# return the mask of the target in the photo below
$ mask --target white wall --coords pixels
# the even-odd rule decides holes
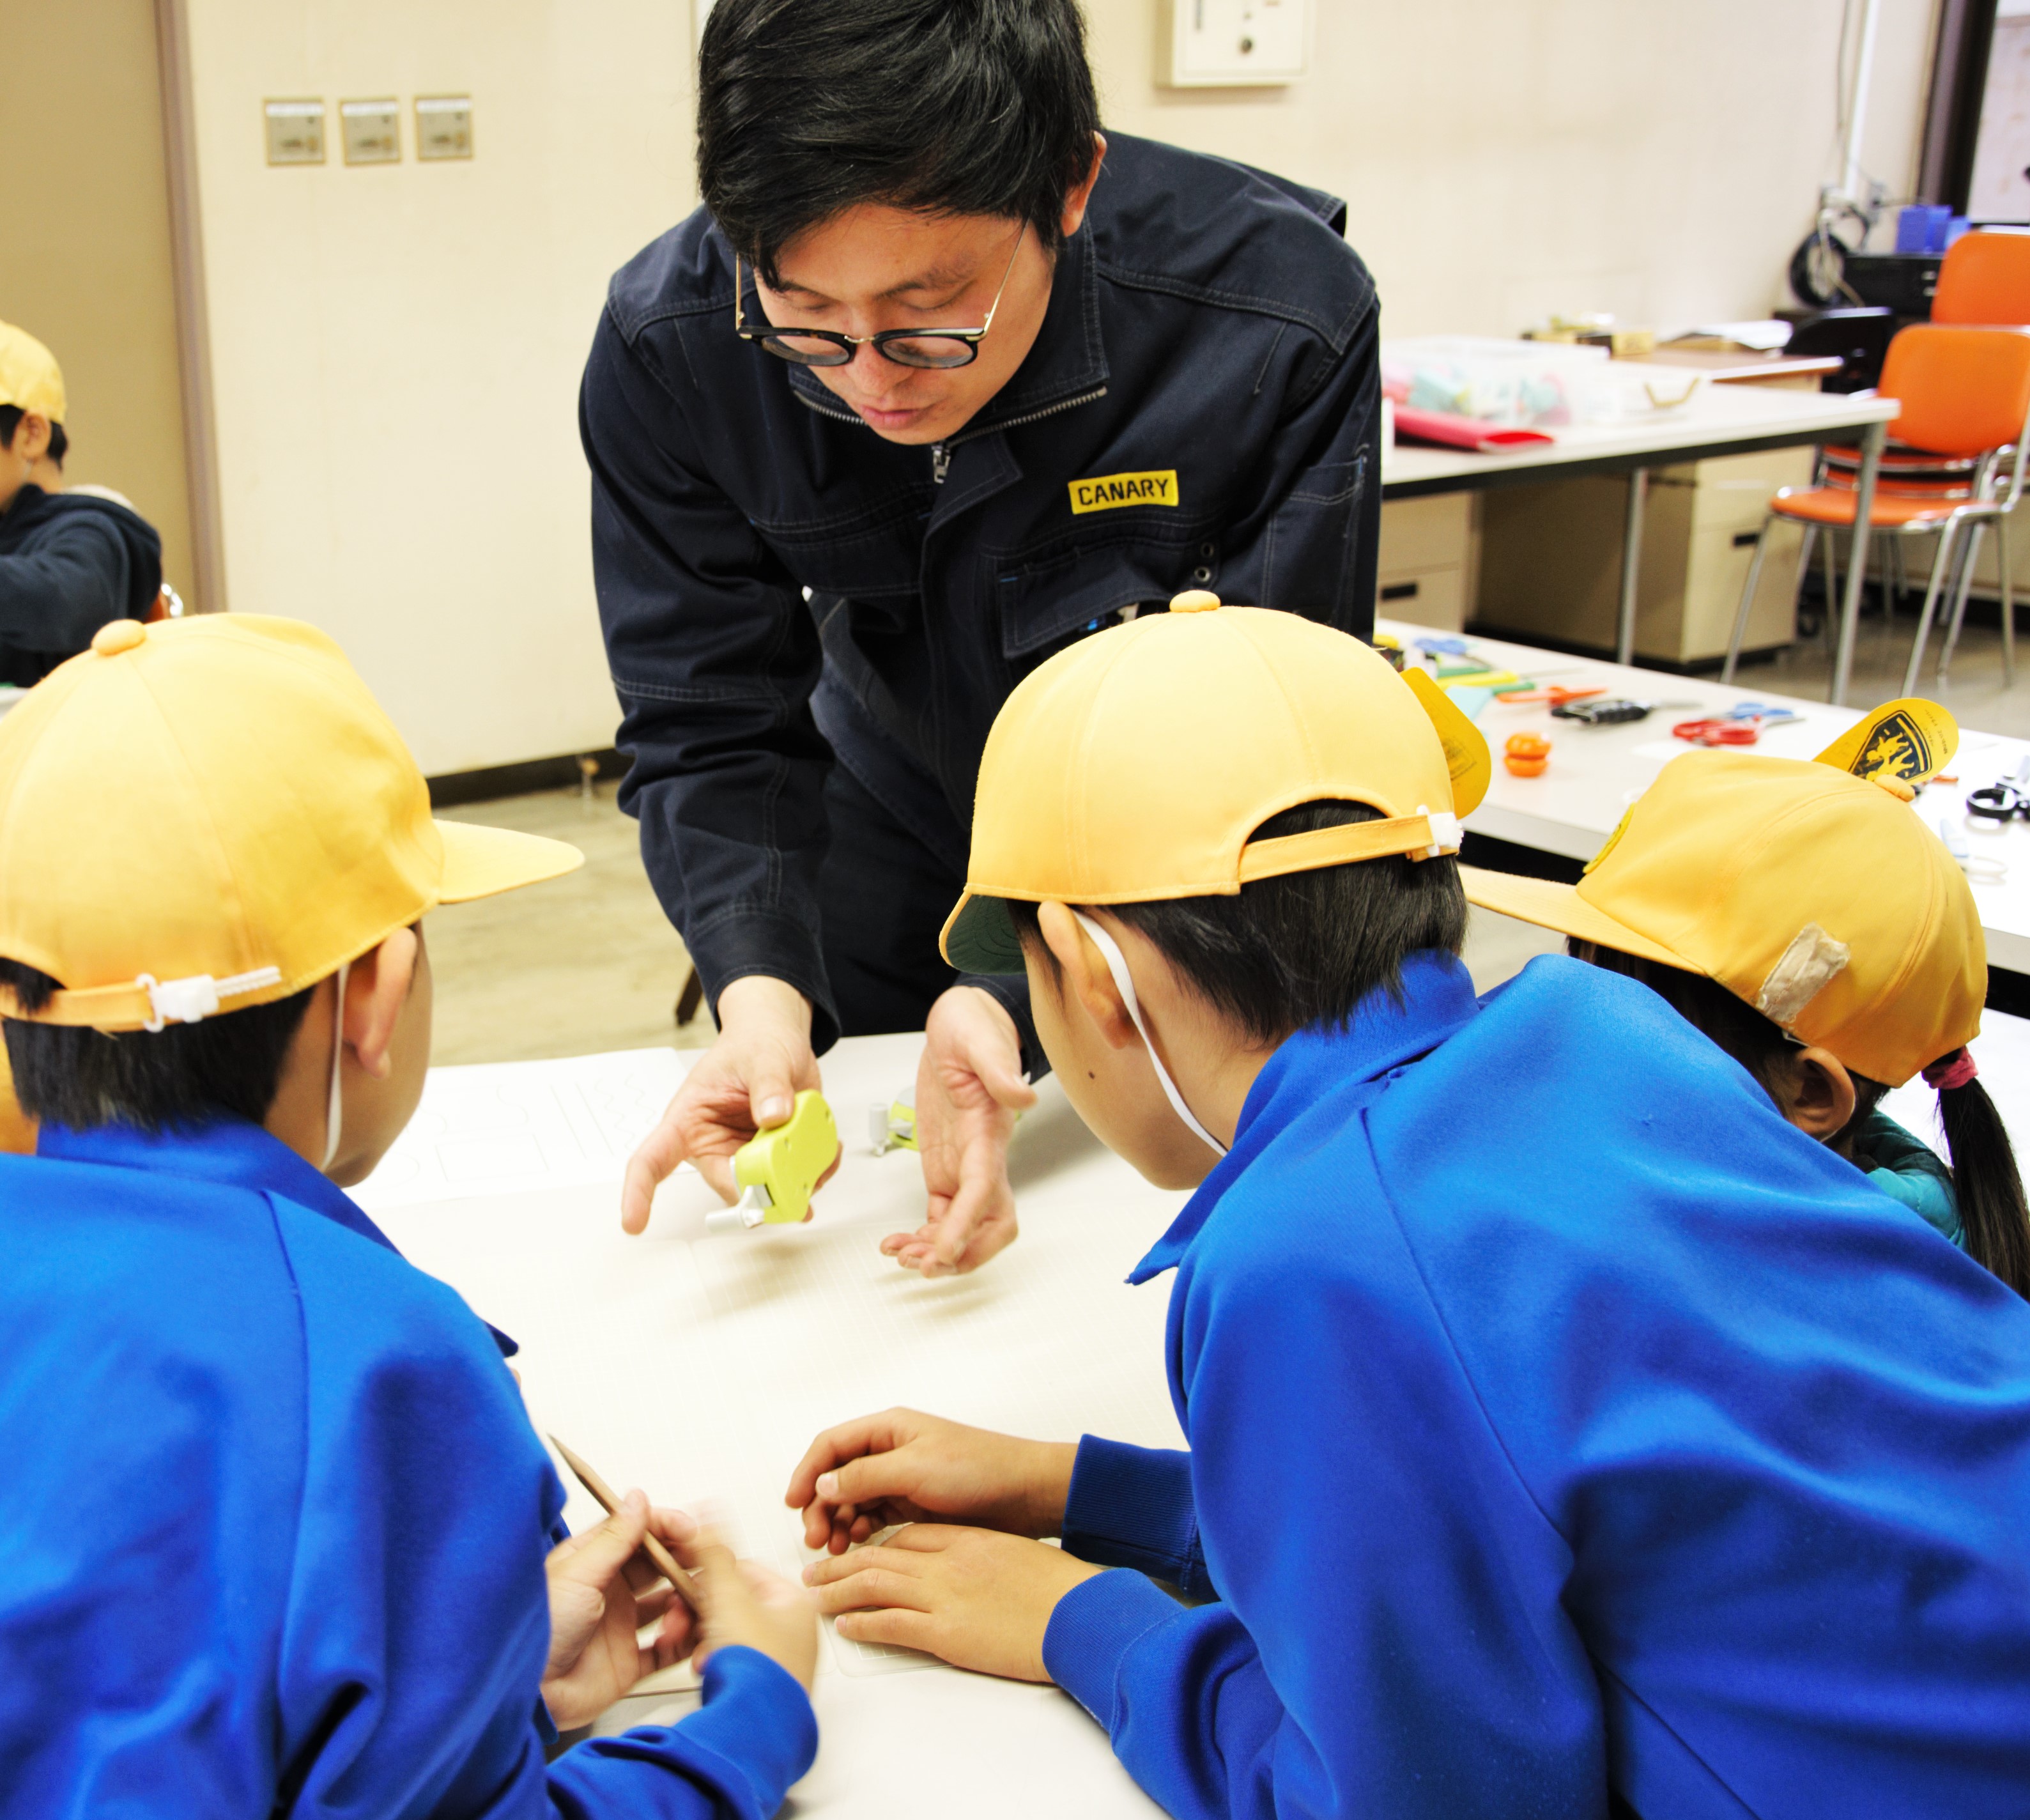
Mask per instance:
[[[1512,334],[1553,311],[1604,311],[1651,326],[1760,315],[1789,299],[1783,278],[1790,251],[1811,226],[1820,181],[1837,176],[1834,69],[1841,0],[1313,0],[1316,32],[1311,76],[1285,90],[1176,91],[1154,87],[1158,0],[1088,0],[1106,115],[1116,126],[1261,165],[1331,189],[1350,202],[1348,236],[1377,275],[1389,335],[1449,332]],[[1914,186],[1936,0],[1883,0],[1864,162],[1898,196]]]
[[[188,0],[231,605],[308,616],[338,635],[432,773],[605,746],[615,723],[593,605],[574,391],[610,270],[691,207],[692,26],[682,0]],[[1833,166],[1833,60],[1840,0],[1320,0],[1313,74],[1288,90],[1177,92],[1154,86],[1157,0],[1087,0],[1107,119],[1117,126],[1247,159],[1334,189],[1351,203],[1351,236],[1378,275],[1389,332],[1512,332],[1552,309],[1607,309],[1644,322],[1760,314],[1779,300],[1783,266]],[[262,98],[312,95],[339,99],[401,96],[404,162],[374,168],[296,169],[263,164]],[[1897,190],[1913,180],[1935,0],[1884,0],[1868,162]],[[411,100],[441,91],[473,94],[477,157],[470,165],[415,162]]]
[[[431,774],[610,745],[616,716],[592,604],[586,478],[574,425],[577,382],[612,269],[692,206],[690,21],[679,0],[188,0],[229,597],[232,609],[306,616],[339,637]],[[336,102],[392,94],[403,99],[403,161],[393,166],[346,167],[336,145]],[[326,165],[271,168],[264,163],[263,98],[322,95],[329,110]],[[471,93],[476,158],[473,162],[418,163],[410,104],[416,94]]]

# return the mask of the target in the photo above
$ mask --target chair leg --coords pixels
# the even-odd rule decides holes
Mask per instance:
[[[1773,514],[1766,514],[1754,550],[1733,626],[1720,679],[1724,685],[1731,685],[1761,573],[1770,528],[1775,521]]]
[[[2013,687],[2015,671],[2015,629],[2013,623],[2013,588],[2007,532],[2008,514],[2005,512],[1995,519],[2005,679],[2005,687]]]
[[[1944,576],[1949,568],[1957,528],[1957,523],[1949,523],[1941,534],[1901,691],[1905,697],[1915,693],[1917,674],[1931,626]]]
[[[1808,576],[1810,562],[1818,527],[1809,522],[1801,524],[1800,544],[1794,580],[1791,623],[1794,637],[1804,583]]]
[[[1836,638],[1841,607],[1835,548],[1837,534],[1834,527],[1826,526],[1824,532],[1824,561],[1825,596],[1824,623],[1829,644]]]
[[[1980,545],[1986,528],[1984,523],[1977,521],[1972,525],[1957,563],[1954,609],[1941,652],[1936,679],[1942,687],[1946,683],[1950,664],[1961,631]]]
[[[1892,625],[1908,590],[1908,578],[1902,536],[1895,536],[1889,540],[1887,572],[1891,579],[1885,581],[1883,607],[1886,623]]]

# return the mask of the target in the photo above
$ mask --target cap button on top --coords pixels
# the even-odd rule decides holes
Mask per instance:
[[[100,656],[112,657],[132,649],[143,643],[147,635],[143,624],[132,619],[121,619],[110,623],[100,628],[91,640],[91,649]]]
[[[1173,613],[1192,613],[1215,610],[1221,605],[1219,597],[1210,590],[1195,589],[1178,594],[1171,599],[1169,610]]]

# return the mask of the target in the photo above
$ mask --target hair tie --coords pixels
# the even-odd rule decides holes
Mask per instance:
[[[1964,1046],[1921,1070],[1922,1077],[1928,1085],[1941,1092],[1966,1086],[1976,1078],[1978,1070],[1969,1050]]]

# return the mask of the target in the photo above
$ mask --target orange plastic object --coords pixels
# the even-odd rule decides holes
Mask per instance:
[[[1504,765],[1510,774],[1519,776],[1532,776],[1541,774],[1545,770],[1552,743],[1535,734],[1521,733],[1509,737],[1504,747]]]
[[[1511,690],[1495,691],[1496,700],[1504,705],[1511,705],[1544,703],[1555,709],[1570,702],[1605,694],[1605,686],[1576,688],[1553,684],[1537,689],[1520,685]]]
[[[1932,303],[1931,321],[1941,325],[2030,325],[2030,236],[1976,232],[1964,235],[1947,252],[1942,264]]]

